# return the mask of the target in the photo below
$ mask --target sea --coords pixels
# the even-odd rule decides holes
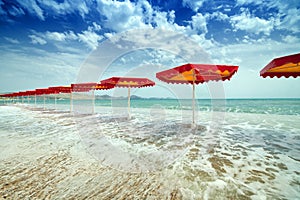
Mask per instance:
[[[89,100],[49,99],[44,100],[40,98],[36,102],[32,99],[20,101],[0,100],[0,198],[7,199],[300,199],[300,99],[196,99],[193,112],[192,99],[131,99],[129,109],[127,99],[104,99]]]

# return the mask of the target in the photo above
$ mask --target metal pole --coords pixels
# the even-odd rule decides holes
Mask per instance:
[[[70,112],[71,114],[73,110],[72,106],[73,102],[72,97],[72,92],[70,92]]]
[[[95,110],[95,90],[92,90],[92,114],[94,114]]]
[[[45,95],[44,93],[43,98],[44,102],[42,103],[44,103],[43,108],[45,111]]]
[[[30,104],[30,100],[28,95],[27,97],[27,101],[29,105]]]
[[[57,103],[57,99],[55,94],[54,93],[55,97],[55,111],[57,107],[57,105],[56,107]]]
[[[192,127],[195,127],[195,73],[193,69],[193,87],[192,100],[192,104],[193,114],[192,123]]]
[[[24,102],[24,96],[22,96],[22,105]]]
[[[36,95],[35,93],[35,108],[36,106],[37,100]]]
[[[131,119],[130,110],[130,87],[128,87],[128,119]]]

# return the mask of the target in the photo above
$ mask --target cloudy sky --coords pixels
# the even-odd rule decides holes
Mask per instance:
[[[84,69],[89,69],[90,63],[102,65],[109,51],[113,56],[106,62],[105,73],[94,77],[99,80],[111,76],[120,76],[128,74],[145,76],[159,82],[155,77],[156,70],[171,68],[183,63],[188,62],[235,65],[240,67],[238,73],[230,80],[221,84],[226,98],[286,98],[300,97],[300,78],[268,78],[264,79],[259,76],[259,71],[274,58],[300,52],[300,0],[233,0],[229,1],[221,0],[212,1],[208,0],[172,0],[168,1],[160,0],[111,1],[107,0],[58,0],[54,1],[36,0],[18,0],[12,1],[0,0],[0,93],[32,89],[58,85],[68,85],[82,79]],[[163,91],[164,83],[159,83],[157,88],[145,89],[135,93],[142,96],[173,96]],[[197,87],[197,98],[208,98],[212,96],[212,92],[216,86],[207,84]],[[192,59],[192,48],[199,49],[199,60]],[[120,35],[125,34],[127,38],[131,38],[131,43],[120,42]],[[116,53],[114,48],[127,46],[127,51]],[[144,43],[145,39],[141,35],[148,38],[148,43]],[[119,41],[109,43],[108,40]],[[111,43],[116,47],[110,48]],[[137,41],[139,45],[132,44]],[[182,89],[186,86],[178,86]]]

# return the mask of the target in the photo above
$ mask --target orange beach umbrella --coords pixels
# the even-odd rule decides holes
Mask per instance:
[[[155,82],[152,81],[146,78],[142,78],[124,77],[112,77],[108,79],[106,79],[101,81],[101,84],[106,85],[113,87],[123,87],[128,88],[128,117],[130,120],[130,88],[137,88],[146,87],[150,87],[155,85]]]
[[[299,76],[300,76],[300,53],[297,54],[291,55],[290,55],[273,59],[271,62],[260,71],[260,76],[263,76],[261,77],[265,78],[268,76],[272,78],[275,76],[278,78],[282,77],[283,76],[287,78],[291,76],[295,78]]]
[[[192,104],[193,110],[192,126],[195,127],[195,84],[203,83],[210,81],[221,81],[230,80],[233,75],[237,72],[238,66],[219,65],[201,64],[192,64],[188,63],[188,64],[183,65],[167,70],[156,73],[156,77],[160,80],[168,83],[183,84],[192,84],[193,86]]]

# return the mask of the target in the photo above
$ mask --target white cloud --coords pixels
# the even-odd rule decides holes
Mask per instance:
[[[29,35],[29,38],[31,38],[31,43],[36,44],[44,45],[47,44],[47,41],[42,38],[35,35]]]
[[[228,15],[218,11],[216,12],[211,13],[213,14],[207,15],[211,18],[215,18],[220,21],[224,21],[229,19],[229,16]]]
[[[7,13],[6,12],[2,7],[2,5],[4,5],[3,1],[1,0],[0,1],[0,15],[6,15]]]
[[[35,0],[16,0],[18,4],[16,5],[18,6],[11,6],[9,10],[8,11],[11,15],[16,16],[25,14],[24,11],[26,11],[31,15],[37,17],[41,20],[45,20],[45,17],[50,16],[64,15],[78,12],[84,19],[85,15],[89,13],[89,8],[91,7],[92,1],[88,0],[84,1],[78,0],[64,0],[64,1],[60,3],[55,1]],[[0,10],[0,14],[6,14],[6,13],[1,7]],[[5,4],[1,0],[0,5],[1,5]]]
[[[295,36],[287,35],[288,36],[283,36],[282,40],[283,38],[283,42],[284,41],[288,43],[292,43],[290,44],[295,43],[299,43],[300,42],[300,38]]]
[[[48,1],[38,0],[39,4],[40,4],[45,8],[49,9],[58,14],[66,14],[70,12],[71,8],[71,6],[69,2],[68,1],[64,1],[61,3],[60,3],[53,1]]]
[[[31,14],[37,17],[42,20],[45,20],[44,13],[43,11],[39,6],[36,1],[37,0],[17,0],[18,3],[26,10]]]
[[[17,16],[21,16],[25,14],[22,8],[18,8],[14,6],[12,6],[8,11],[10,15]]]
[[[94,29],[96,31],[100,31],[101,30],[101,26],[95,22],[91,23],[93,24],[93,28],[89,28],[92,29]]]
[[[92,31],[86,30],[88,31],[83,31],[82,33],[78,34],[78,36],[79,40],[83,42],[87,45],[92,49],[95,50],[98,46],[98,41],[99,41],[105,37],[99,35],[96,33]]]
[[[272,17],[274,17],[274,21],[277,29],[285,30],[294,32],[295,33],[299,33],[300,31],[300,14],[299,16],[300,10],[300,1],[298,0],[288,0],[290,1],[282,0],[272,1],[252,0],[237,0],[237,4],[240,6],[247,6],[248,4],[252,4],[259,5],[259,7],[265,9],[267,13],[269,9],[275,9],[279,11]]]
[[[103,39],[105,37],[97,34],[96,31],[100,31],[102,27],[95,22],[93,22],[91,27],[90,25],[86,30],[85,30],[80,33],[75,34],[73,31],[65,32],[52,32],[48,31],[44,33],[40,33],[34,32],[34,35],[28,35],[31,39],[33,44],[40,44],[42,45],[47,43],[47,41],[65,42],[74,41],[78,41],[83,43],[93,50],[97,48],[99,41]]]
[[[11,43],[15,44],[19,44],[20,42],[16,39],[8,37],[5,37],[3,38]]]
[[[209,15],[203,15],[200,13],[195,14],[189,22],[187,26],[181,26],[175,23],[176,14],[174,10],[167,11],[163,11],[155,10],[146,0],[141,0],[135,3],[131,2],[127,0],[122,2],[116,1],[112,1],[98,0],[98,10],[101,15],[105,17],[106,21],[103,26],[106,28],[112,29],[113,31],[120,32],[132,29],[143,28],[152,28],[154,27],[163,28],[185,34],[189,36],[192,36],[202,43],[212,43],[212,41],[206,40],[203,35],[197,37],[197,34],[207,34],[207,20],[209,17]],[[198,3],[194,4],[199,6],[202,1],[198,1]]]
[[[174,24],[175,13],[176,12],[172,11],[168,13],[166,12],[155,12],[154,11],[155,15],[152,20],[155,25],[155,26],[159,27],[163,28],[161,27],[173,29],[175,27]]]
[[[279,23],[278,29],[285,29],[291,31],[295,33],[299,33],[300,31],[300,9],[294,8],[287,10],[286,14],[285,12],[285,16]]]
[[[198,43],[200,47],[201,47],[206,50],[208,50],[215,47],[218,44],[212,39],[210,40],[205,38],[205,34],[194,34],[190,36],[191,38],[192,39]]]
[[[64,15],[77,12],[83,17],[87,14],[89,13],[89,8],[85,1],[75,0],[64,0],[63,2],[59,3],[60,2],[51,1],[37,0],[39,4],[43,8],[46,10],[49,10],[55,14],[53,15]]]
[[[206,0],[183,0],[182,5],[186,7],[190,8],[194,11],[196,12],[200,9],[198,8],[201,8],[203,4]]]
[[[269,35],[272,30],[273,30],[274,26],[274,20],[275,19],[271,18],[268,20],[263,19],[255,16],[251,16],[248,10],[247,10],[240,15],[237,15],[233,16],[230,18],[230,22],[235,29],[236,30],[243,30],[247,32],[256,34],[263,33],[267,35]]]
[[[77,7],[80,14],[84,19],[84,16],[89,13],[89,6],[87,6],[85,2],[80,2],[82,3],[78,3],[80,4],[76,6],[75,4],[75,7]]]
[[[51,40],[60,41],[65,41],[66,37],[66,34],[64,33],[55,32],[51,32],[47,31],[46,34],[46,36],[45,37]]]
[[[206,33],[207,33],[207,28],[206,17],[201,14],[202,13],[197,13],[196,15],[192,16],[192,22],[191,20],[192,26],[192,28],[199,33],[199,32]]]
[[[239,6],[244,5],[253,4],[258,5],[262,5],[265,3],[261,0],[238,0],[236,1],[237,5],[241,5]]]
[[[122,2],[114,1],[98,0],[98,12],[106,18],[104,23],[105,27],[113,30],[119,32],[134,28],[141,28],[150,27],[149,23],[152,21],[153,15],[153,10],[150,4],[146,0],[141,0],[136,3],[131,2],[128,0]]]

